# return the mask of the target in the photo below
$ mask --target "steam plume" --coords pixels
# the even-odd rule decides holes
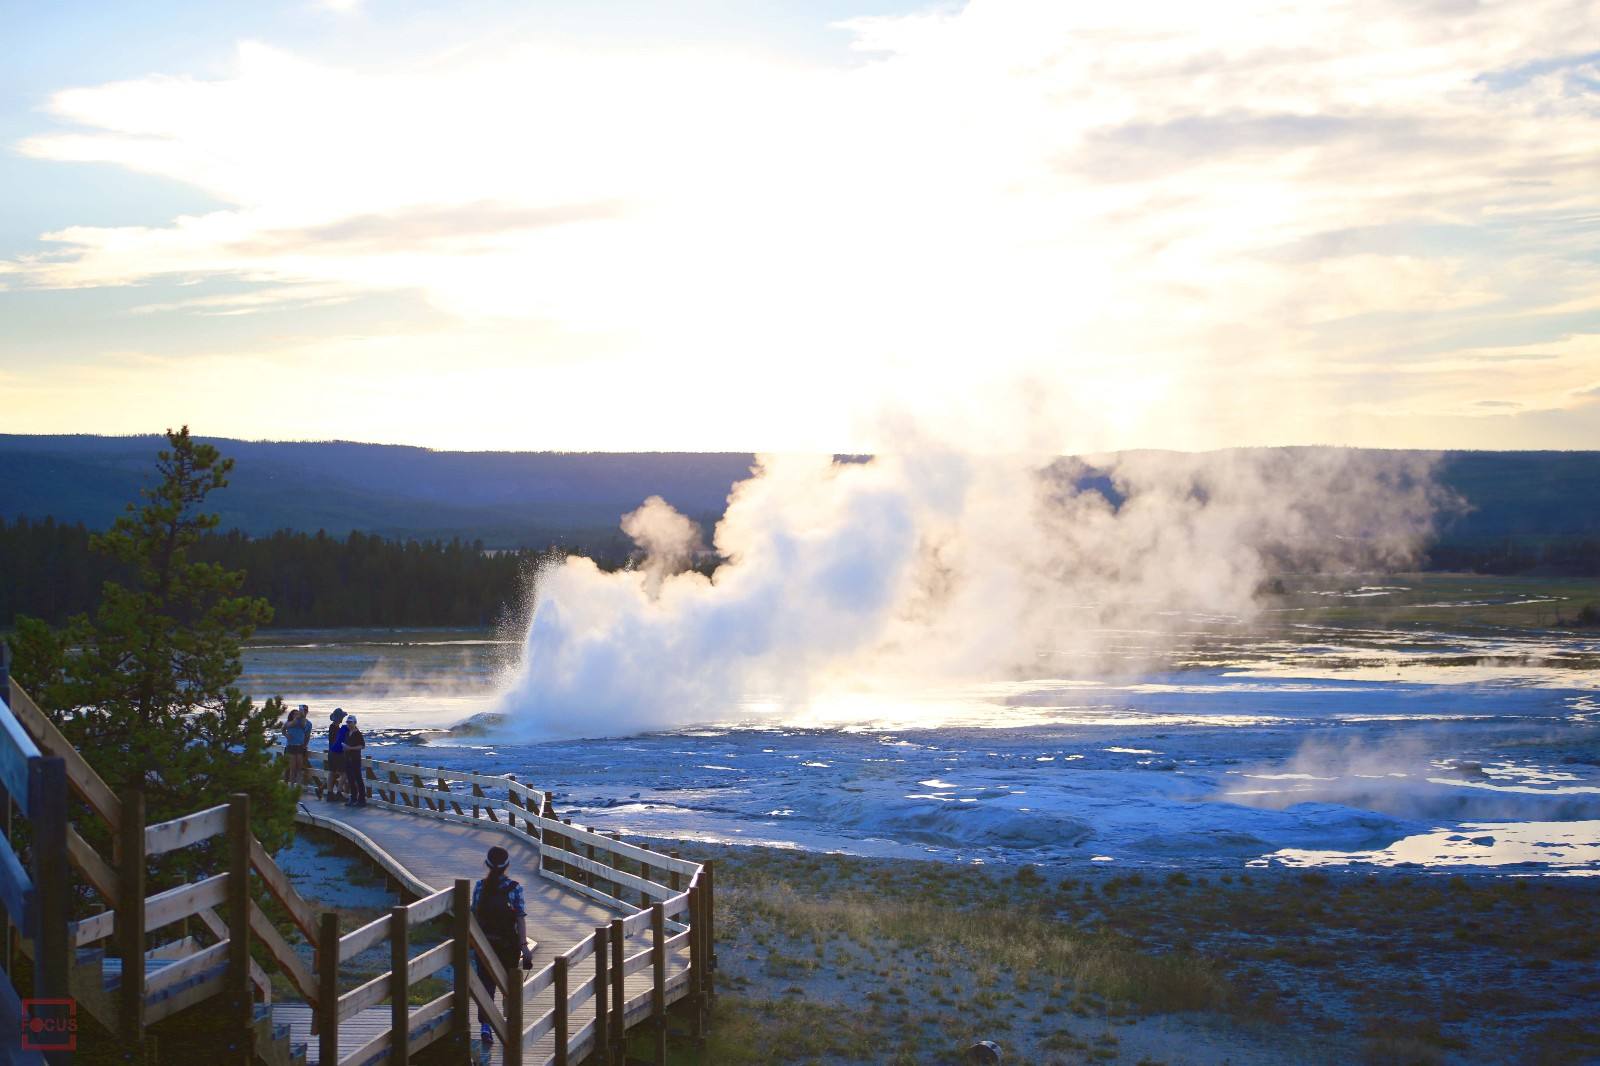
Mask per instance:
[[[1414,454],[1288,449],[1203,454],[1127,453],[1099,460],[1026,461],[925,452],[846,464],[819,457],[765,456],[734,490],[713,542],[725,562],[712,577],[683,568],[693,547],[692,524],[655,497],[623,521],[647,557],[640,569],[605,574],[589,559],[573,557],[541,573],[522,662],[500,700],[514,733],[531,738],[608,735],[746,717],[752,700],[780,715],[802,710],[819,693],[861,685],[920,684],[1038,670],[1038,654],[1048,649],[1076,675],[1113,669],[1126,648],[1112,646],[1111,631],[1140,631],[1153,649],[1176,639],[1198,613],[1249,617],[1267,568],[1364,569],[1403,565],[1421,544],[1438,501],[1427,458]]]

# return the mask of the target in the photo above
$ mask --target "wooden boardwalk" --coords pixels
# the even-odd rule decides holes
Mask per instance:
[[[483,828],[446,823],[374,805],[357,808],[323,802],[307,791],[302,820],[351,838],[350,830],[371,841],[430,892],[450,887],[458,877],[483,877],[483,856],[496,844],[510,852],[510,875],[521,882],[528,915],[528,938],[534,941],[533,964],[536,970],[616,917],[625,917],[633,912],[604,906],[539,877],[539,849],[485,819]],[[389,1007],[372,1007],[339,1024],[339,1056],[342,1060],[389,1027]],[[272,1008],[272,1021],[288,1024],[294,1044],[309,1044],[309,1063],[317,1063],[317,1040],[310,1032],[311,1009],[302,1004],[285,1004]],[[539,1018],[555,1003],[555,992],[546,987],[523,999],[526,1018]],[[528,1061],[536,1064],[555,1054],[555,1037],[548,1033],[528,1048]],[[669,982],[688,967],[688,952],[678,949],[667,956]],[[575,1011],[570,1023],[575,1033],[595,1017],[594,999]],[[639,972],[627,979],[628,997],[650,990],[650,972]],[[496,1046],[493,1063],[502,1063]]]
[[[407,886],[419,896],[450,887],[457,878],[481,879],[486,871],[484,860],[489,847],[499,845],[511,855],[509,874],[524,886],[528,935],[540,947],[562,952],[614,918],[631,913],[600,905],[539,876],[539,850],[525,839],[485,821],[484,828],[421,817],[375,805],[355,809],[321,801],[308,793],[302,807],[311,816],[360,832],[424,886]]]
[[[299,820],[335,832],[358,844],[411,892],[420,896],[450,887],[458,877],[476,881],[485,874],[484,858],[491,845],[505,848],[512,858],[509,873],[524,886],[528,937],[535,943],[533,968],[537,971],[614,919],[636,914],[636,909],[602,905],[540,875],[540,850],[522,836],[484,818],[479,825],[440,821],[374,800],[368,807],[351,808],[321,800],[307,791]],[[386,1005],[364,1010],[340,1023],[340,1062],[390,1027],[390,1008]],[[308,1063],[320,1065],[310,1006],[282,1003],[273,1007],[273,1022],[290,1026],[291,1042],[308,1044]],[[687,947],[679,946],[667,951],[666,970],[669,1001],[681,997],[690,960]],[[552,1011],[555,990],[547,985],[525,996],[524,1017],[531,1022]],[[543,1063],[554,1056],[555,1038],[552,1031],[525,1049],[526,1062]],[[570,1013],[569,1032],[578,1033],[596,1018],[596,1002],[591,998]],[[630,1000],[650,991],[653,977],[647,968],[627,977],[626,996]],[[587,973],[574,968],[574,983],[593,975],[593,960]],[[496,1046],[493,1062],[501,1063],[500,1047]],[[645,1013],[634,1009],[629,1019]]]
[[[664,1063],[667,1007],[677,1001],[696,1038],[702,1034],[716,974],[714,866],[654,851],[559,819],[550,794],[515,779],[363,758],[361,765],[375,796],[364,810],[318,801],[327,773],[315,769],[298,819],[346,836],[416,897],[356,929],[342,929],[339,915],[304,898],[250,830],[250,796],[240,793],[213,807],[149,825],[142,791],[114,792],[5,671],[0,655],[0,782],[33,836],[29,869],[0,841],[0,907],[33,967],[33,989],[72,997],[137,1059],[145,1054],[149,1027],[190,1008],[226,1013],[231,1025],[218,1059],[247,1046],[264,1066],[367,1066],[403,1060],[437,1041],[472,1039],[486,1011],[510,1060],[528,1066],[576,1066],[598,1050],[617,1050],[628,1029],[643,1024],[655,1037],[655,1062]],[[468,905],[467,883],[483,876],[486,850],[504,846],[525,892],[535,969],[504,974],[494,961],[485,980],[463,960],[489,943]],[[149,859],[210,842],[214,859],[189,882],[148,892]],[[108,860],[67,820],[69,787],[82,822],[94,824],[118,845]],[[66,911],[71,875],[105,908],[74,922]],[[0,982],[0,1024],[18,1036],[19,1004],[8,976]],[[353,971],[386,943],[390,963],[383,973]],[[411,944],[411,933],[444,921],[450,931]],[[20,1060],[19,1049],[0,1037],[0,1062]]]

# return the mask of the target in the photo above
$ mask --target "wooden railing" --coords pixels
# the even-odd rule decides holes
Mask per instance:
[[[0,907],[5,917],[4,973],[0,975],[0,996],[5,999],[0,1017],[20,1020],[21,1004],[12,976],[11,930],[15,928],[31,942],[33,965],[31,996],[58,999],[68,995],[70,946],[67,931],[68,876],[67,855],[67,800],[66,769],[62,758],[45,756],[10,711],[9,650],[0,642],[0,800],[5,806],[5,837],[0,840]],[[28,863],[24,863],[13,846],[13,807],[27,820],[29,835]]]
[[[250,873],[285,910],[294,926],[314,946],[318,925],[315,912],[250,831],[250,800],[244,793],[233,795],[230,802],[154,825],[145,825],[143,792],[114,793],[13,679],[9,680],[7,713],[0,718],[63,767],[63,813],[66,785],[110,831],[117,851],[114,863],[103,858],[76,828],[63,822],[61,913],[59,922],[70,950],[107,943],[120,954],[121,972],[116,986],[113,1016],[102,1018],[136,1055],[149,1026],[191,1005],[220,995],[226,999],[223,1009],[237,1021],[238,1050],[248,1055],[255,1038],[255,1002],[271,1003],[271,977],[251,956],[251,940],[257,940],[291,987],[310,1003],[316,1003],[317,986],[299,953],[288,943],[252,896]],[[146,877],[149,859],[220,838],[226,855],[223,872],[147,895]],[[217,942],[147,974],[147,950],[155,933],[194,918]],[[76,922],[67,921],[65,868],[68,861],[109,909]]]
[[[104,1017],[136,1058],[149,1026],[193,1004],[214,998],[237,1024],[235,1054],[253,1055],[256,1000],[271,1002],[271,976],[250,957],[253,943],[312,1012],[321,1066],[361,1066],[377,1059],[405,1066],[413,1053],[446,1036],[467,1049],[474,1003],[494,1030],[509,1066],[575,1063],[594,1052],[605,1061],[620,1061],[626,1031],[646,1021],[654,1027],[657,1063],[664,1061],[666,1007],[688,998],[693,1032],[701,1034],[714,976],[712,867],[623,842],[555,817],[549,794],[512,779],[367,759],[362,762],[377,805],[447,822],[497,828],[539,849],[539,875],[608,907],[618,915],[532,973],[503,968],[470,910],[471,883],[461,879],[343,935],[334,913],[320,913],[300,895],[249,829],[250,797],[236,793],[228,803],[147,826],[142,792],[114,793],[13,679],[0,677],[0,784],[29,821],[31,873],[6,842],[0,845],[0,898],[8,923],[33,942],[34,995],[68,995],[73,951],[106,943],[118,949],[123,971]],[[145,888],[149,859],[218,839],[225,857],[220,872],[149,895]],[[147,949],[154,933],[195,918],[215,941],[147,973]],[[338,1035],[343,1021],[388,1001],[389,1029],[341,1058]],[[116,841],[116,858],[108,862],[67,819],[69,788]],[[341,991],[340,965],[388,940],[390,970]],[[68,919],[69,867],[99,896],[108,909],[74,923]],[[315,953],[310,966],[264,911],[253,890],[252,875]],[[451,990],[411,1010],[411,990],[449,966]],[[451,933],[442,942],[412,954],[413,929],[447,917]],[[548,991],[550,1006],[530,1021],[523,1014]],[[325,772],[311,770],[316,788],[326,788]],[[471,963],[481,959],[487,984]],[[551,1051],[534,1053],[549,1036]],[[14,992],[8,976],[0,993]]]
[[[476,1004],[495,1032],[509,1066],[533,1063],[532,1051],[548,1035],[554,1048],[537,1063],[565,1066],[598,1051],[601,1061],[619,1061],[626,1030],[650,1022],[656,1037],[657,1062],[665,1061],[665,1007],[687,997],[693,1033],[699,1037],[713,985],[713,867],[630,844],[555,817],[550,795],[508,776],[498,777],[367,758],[361,760],[372,804],[408,814],[503,831],[539,849],[539,875],[622,913],[566,949],[537,972],[504,971],[469,912],[470,882],[462,880],[409,906],[444,908],[443,897],[449,896],[453,938],[411,959],[401,938],[419,919],[405,907],[345,937],[364,950],[390,938],[392,969],[340,998],[341,1017],[389,998],[392,1004],[406,1001],[409,987],[461,953],[454,990],[410,1015],[409,1027],[401,1024],[398,1009],[390,1030],[342,1061],[364,1064],[386,1049],[391,1063],[405,1063],[418,1046],[419,1018]],[[465,964],[464,942],[469,942],[491,977],[493,989],[481,983]],[[551,1006],[531,1021],[522,1017],[525,1004],[550,990]],[[326,791],[327,772],[311,768],[307,773],[320,796]],[[648,971],[649,976],[630,997],[627,980]],[[498,991],[507,1009],[499,1011],[492,1000]],[[322,1021],[323,1038],[331,1039],[329,1021]],[[587,962],[588,976],[577,977],[577,968]],[[385,853],[373,855],[382,864],[393,862]],[[423,1031],[423,1042],[437,1038]]]
[[[380,806],[420,816],[482,827],[490,825],[514,834],[537,847],[541,855],[540,875],[604,904],[631,909],[678,896],[701,871],[703,865],[624,842],[555,817],[551,795],[508,776],[481,775],[363,757],[362,763],[370,797]],[[306,772],[320,796],[325,794],[327,772],[313,768]]]

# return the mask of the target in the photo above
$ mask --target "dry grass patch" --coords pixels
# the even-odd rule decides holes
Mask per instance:
[[[888,898],[852,890],[830,898],[801,892],[787,884],[761,878],[725,890],[724,905],[737,922],[762,922],[787,936],[802,940],[841,934],[864,946],[887,939],[953,971],[969,988],[986,989],[1002,975],[1020,977],[1023,986],[1041,977],[1051,977],[1077,989],[1152,1011],[1200,1010],[1225,1006],[1231,998],[1226,982],[1208,962],[1186,953],[1153,954],[1139,950],[1132,941],[1113,933],[1078,931],[1048,914],[1024,906],[986,904],[965,908],[942,902]]]

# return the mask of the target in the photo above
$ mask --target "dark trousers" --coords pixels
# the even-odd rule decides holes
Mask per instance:
[[[344,755],[345,761],[345,771],[351,799],[357,802],[366,802],[367,794],[361,760],[361,753],[359,749],[345,751]]]
[[[516,982],[523,975],[520,966],[520,950],[519,946],[490,942],[494,952],[504,971]],[[479,955],[474,951],[473,961],[476,973],[489,993],[492,1002],[499,991],[490,972]],[[484,1039],[493,1042],[492,1029],[481,1004],[478,1011],[480,1033]]]

